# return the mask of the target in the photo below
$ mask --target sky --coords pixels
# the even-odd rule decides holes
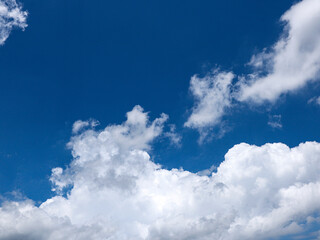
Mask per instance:
[[[0,0],[0,239],[30,239],[34,240],[85,239],[200,239],[320,239],[320,92],[320,0],[277,0],[171,1],[71,1]]]

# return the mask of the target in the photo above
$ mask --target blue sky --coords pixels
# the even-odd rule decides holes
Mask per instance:
[[[1,4],[15,3],[11,8],[29,12],[27,18],[17,23],[0,11],[1,22],[0,27],[8,31],[0,34],[7,37],[0,48],[0,111],[0,196],[10,197],[12,191],[19,192],[24,196],[34,201],[36,206],[61,193],[52,190],[52,186],[67,179],[53,180],[52,170],[57,167],[72,169],[70,162],[77,162],[84,150],[76,148],[82,136],[93,132],[71,133],[76,120],[89,121],[96,119],[101,124],[91,131],[98,132],[111,124],[120,124],[126,120],[126,114],[138,105],[144,108],[132,114],[149,114],[150,123],[162,113],[168,114],[169,118],[160,130],[148,128],[148,123],[140,134],[151,131],[152,139],[141,137],[145,144],[129,146],[148,152],[154,162],[162,165],[164,169],[180,168],[195,173],[226,161],[224,155],[237,144],[242,143],[259,146],[269,143],[282,143],[292,148],[307,141],[320,141],[319,135],[320,129],[319,121],[320,113],[319,56],[315,52],[320,49],[316,43],[319,38],[319,24],[314,23],[319,17],[319,4],[314,0],[294,1],[290,0],[274,1],[267,0],[185,1],[101,1],[65,0],[45,1],[23,0],[17,6],[14,0],[4,1],[0,0]],[[225,73],[233,74],[223,93],[220,78]],[[125,234],[120,226],[121,235],[112,235],[117,239],[134,235],[133,231]],[[314,158],[313,167],[318,168],[320,156],[313,153]],[[132,130],[124,134],[137,136],[128,122],[124,127]],[[116,145],[122,146],[117,134],[112,135]],[[314,5],[315,12],[310,12],[303,4]],[[178,144],[172,144],[172,135],[180,140]],[[295,50],[294,46],[300,45],[308,50]],[[196,90],[202,91],[202,97],[196,98]],[[77,217],[69,216],[72,222],[78,222]],[[309,14],[316,20],[307,22]],[[208,85],[203,89],[199,89],[202,83]],[[296,10],[288,10],[296,3]],[[320,178],[316,180],[307,180],[317,184]],[[148,237],[161,238],[150,233]],[[305,24],[302,32],[299,23]],[[279,230],[279,236],[287,235]],[[319,211],[311,214],[318,217]],[[174,124],[175,131],[169,131]],[[265,234],[269,238],[278,237]],[[298,181],[290,184],[295,187]],[[192,86],[192,76],[195,82]]]

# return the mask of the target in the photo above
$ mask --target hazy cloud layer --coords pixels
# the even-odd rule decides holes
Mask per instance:
[[[7,39],[9,36],[13,28],[18,27],[16,28],[21,28],[23,31],[27,26],[26,20],[27,16],[27,12],[22,10],[22,7],[14,0],[0,0],[0,45],[4,44]]]
[[[161,134],[167,117],[164,113],[160,118],[150,122],[147,115],[139,105],[127,114],[127,120],[122,124],[109,126],[102,131],[88,130],[72,138],[69,144],[74,158],[67,169],[57,168],[53,169],[51,179],[57,195],[37,207],[30,201],[4,203],[0,209],[0,239],[22,239],[45,240],[73,239],[77,240],[88,239],[153,239],[268,239],[291,234],[298,236],[305,233],[315,224],[319,224],[320,204],[320,143],[308,142],[291,149],[282,143],[268,144],[260,147],[243,143],[235,146],[228,151],[223,162],[211,176],[197,174],[179,169],[166,170],[151,160],[146,150],[150,148],[150,143]],[[319,234],[314,232],[314,239]],[[66,195],[59,195],[66,191]]]

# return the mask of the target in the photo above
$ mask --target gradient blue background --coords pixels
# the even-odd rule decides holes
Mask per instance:
[[[111,123],[119,123],[125,120],[125,113],[138,103],[154,118],[164,111],[171,117],[169,123],[176,123],[178,132],[183,135],[182,148],[175,148],[162,138],[156,142],[151,153],[154,160],[167,168],[180,167],[192,171],[199,171],[221,162],[225,153],[235,144],[242,142],[259,145],[269,142],[283,142],[291,146],[310,140],[320,141],[319,135],[320,129],[319,123],[320,107],[307,103],[308,99],[320,94],[319,84],[310,85],[298,92],[282,98],[274,104],[251,108],[240,106],[225,118],[230,131],[223,137],[201,145],[197,144],[198,132],[183,127],[193,103],[192,97],[188,91],[190,77],[195,74],[202,75],[218,65],[223,70],[231,70],[240,75],[249,70],[244,67],[252,55],[273,44],[278,38],[283,26],[278,19],[296,1],[290,0],[226,0],[222,1],[204,0],[195,1],[159,0],[118,1],[50,0],[46,1],[24,0],[23,5],[29,12],[28,22],[29,26],[25,31],[14,31],[0,51],[0,195],[16,189],[35,201],[42,201],[51,196],[49,178],[52,167],[67,166],[71,159],[70,151],[65,146],[70,137],[73,122],[79,119],[85,120],[91,118],[99,120],[102,128]],[[267,123],[272,114],[282,114],[283,129],[272,129]]]

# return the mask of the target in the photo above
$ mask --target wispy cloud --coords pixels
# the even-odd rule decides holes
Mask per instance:
[[[72,127],[72,132],[73,134],[77,134],[78,133],[84,129],[88,128],[89,127],[93,128],[99,125],[99,122],[93,119],[91,119],[87,121],[78,120],[75,122],[74,123]]]
[[[170,124],[169,127],[170,130],[164,133],[164,136],[168,138],[169,138],[170,141],[172,145],[176,146],[177,147],[181,147],[181,143],[182,137],[178,132],[177,134],[176,127],[174,124]]]
[[[268,125],[272,127],[273,128],[277,129],[281,129],[282,128],[281,115],[271,115],[273,116],[269,116],[269,118]]]
[[[311,103],[315,104],[320,105],[320,97],[314,97],[308,100],[308,104],[313,104]]]
[[[27,26],[26,20],[28,15],[26,11],[23,11],[21,5],[14,0],[0,0],[0,45],[4,44],[7,39],[9,36],[13,28],[21,28],[23,31]]]

